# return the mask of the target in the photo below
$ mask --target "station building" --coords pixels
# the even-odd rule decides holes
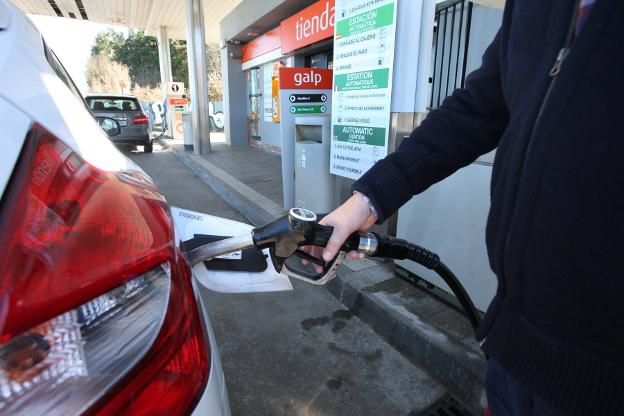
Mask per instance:
[[[287,195],[287,182],[292,174],[288,166],[302,162],[300,157],[291,157],[293,136],[280,116],[291,103],[285,102],[279,88],[290,81],[280,79],[284,67],[333,70],[332,106],[326,106],[332,121],[332,145],[329,170],[335,179],[334,207],[350,197],[350,184],[378,159],[391,152],[454,90],[463,86],[467,74],[479,67],[483,53],[495,35],[502,21],[504,0],[469,1],[465,0],[362,0],[264,1],[244,0],[220,22],[226,142],[233,146],[253,146],[282,155],[284,184],[284,207],[291,206],[296,202]],[[494,151],[413,199],[383,226],[383,230],[435,250],[462,274],[462,282],[479,308],[485,310],[496,289],[496,279],[489,267],[484,240],[485,224],[489,206],[489,187]],[[399,262],[400,266],[442,288],[446,285],[427,269]],[[393,20],[384,15],[388,9],[393,9]]]
[[[277,68],[281,66],[334,69],[334,52],[335,0],[258,1],[244,0],[220,22],[220,27],[224,83],[227,142],[233,145],[247,144],[280,153],[281,145],[279,118],[274,116],[275,86],[279,81]],[[461,87],[466,74],[479,67],[482,53],[493,37],[502,19],[503,0],[495,0],[471,2],[464,0],[445,1],[425,0],[397,0],[396,45],[394,59],[402,64],[395,69],[392,95],[396,104],[390,110],[397,120],[407,118],[403,113],[419,113],[418,120],[430,109],[435,107],[457,87]],[[395,140],[410,132],[417,122],[391,126],[396,129]],[[409,95],[415,97],[419,95],[412,105],[403,106],[397,105]]]

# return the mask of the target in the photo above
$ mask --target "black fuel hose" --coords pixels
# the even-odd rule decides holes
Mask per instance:
[[[437,254],[427,249],[402,239],[391,237],[376,233],[356,233],[350,235],[341,248],[345,252],[354,250],[362,252],[371,257],[389,258],[399,260],[410,260],[436,272],[449,287],[458,300],[474,329],[478,327],[482,321],[481,316],[465,289],[453,272],[442,262]],[[333,231],[333,227],[316,224],[313,234],[308,241],[313,245],[325,246]]]

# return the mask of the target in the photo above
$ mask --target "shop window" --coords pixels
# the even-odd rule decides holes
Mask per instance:
[[[333,69],[333,51],[324,51],[324,52],[313,54],[305,57],[305,66],[309,68],[322,68]]]

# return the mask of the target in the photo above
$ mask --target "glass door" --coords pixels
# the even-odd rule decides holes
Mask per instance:
[[[262,107],[262,93],[260,87],[260,72],[259,68],[252,68],[247,71],[247,76],[249,96],[248,119],[248,129],[249,139],[252,141],[261,141],[259,117],[261,117]]]

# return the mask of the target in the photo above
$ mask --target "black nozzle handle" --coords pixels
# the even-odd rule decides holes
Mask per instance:
[[[341,251],[347,252],[352,251],[358,251],[372,257],[381,257],[397,259],[409,259],[418,263],[430,269],[435,269],[440,262],[438,255],[424,248],[409,242],[405,240],[376,233],[364,232],[354,232],[349,236],[341,247]],[[333,226],[322,225],[317,223],[313,225],[312,229],[305,241],[302,245],[326,246],[334,230]]]
[[[313,229],[308,238],[306,238],[305,245],[311,245],[325,247],[327,244],[333,232],[334,227],[316,223],[313,228]],[[354,231],[347,239],[342,246],[340,250],[347,252],[355,250],[358,250],[360,243],[360,233]]]

